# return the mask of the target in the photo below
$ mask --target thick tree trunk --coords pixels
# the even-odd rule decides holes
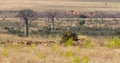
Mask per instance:
[[[26,18],[25,22],[24,31],[25,37],[28,37],[29,31],[28,32],[29,27],[28,24],[28,20]]]
[[[52,23],[51,27],[51,31],[54,32],[55,29],[54,18],[51,18]]]

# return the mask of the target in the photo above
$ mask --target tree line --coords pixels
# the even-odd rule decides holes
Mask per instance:
[[[103,12],[101,11],[102,12],[98,11],[87,13],[83,13],[75,14],[75,11],[72,10],[68,12],[64,11],[54,10],[49,10],[42,13],[41,11],[41,13],[39,12],[34,11],[30,9],[22,9],[24,10],[15,11],[11,11],[13,10],[9,11],[0,11],[0,15],[4,14],[5,15],[4,18],[7,17],[13,17],[20,18],[23,22],[24,20],[24,35],[25,37],[29,36],[29,30],[28,32],[29,28],[28,24],[30,20],[36,20],[40,18],[48,18],[48,20],[50,20],[52,24],[51,29],[52,32],[54,32],[55,28],[55,23],[54,22],[55,18],[101,18],[103,22],[104,18],[107,18],[108,16],[112,18],[119,17],[120,15],[119,13],[116,14]],[[6,12],[7,12],[8,12],[7,14]],[[9,12],[11,12],[10,14]]]

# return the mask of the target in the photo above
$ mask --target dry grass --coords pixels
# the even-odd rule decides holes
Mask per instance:
[[[8,55],[9,56],[2,56],[2,55],[1,53],[0,59],[1,63],[22,63],[20,62],[25,63],[76,63],[74,62],[74,58],[76,58],[76,57],[80,59],[80,61],[85,61],[83,60],[82,59],[82,58],[87,57],[89,58],[89,61],[87,62],[92,63],[119,63],[120,61],[119,62],[120,54],[120,49],[111,49],[104,47],[97,48],[97,47],[91,49],[87,48],[81,48],[81,49],[78,47],[65,47],[61,46],[63,47],[59,46],[58,48],[54,49],[50,48],[52,47],[37,46],[34,50],[29,47],[23,47],[19,49],[14,49],[14,50],[11,48],[7,49]],[[76,54],[70,57],[68,57],[67,58],[66,53],[70,51],[72,51]],[[6,49],[1,47],[0,47],[2,49]],[[0,52],[3,52],[1,49]]]
[[[98,45],[96,44],[100,41],[103,41],[104,43],[105,39],[101,38],[103,39],[98,39],[87,36],[79,36],[79,38],[90,39],[92,40],[92,46],[94,47],[89,48],[85,47],[73,46],[66,47],[64,46],[60,46],[56,44],[54,45],[56,46],[51,46],[49,47],[41,45],[34,46],[36,45],[30,46],[15,46],[7,45],[9,46],[1,45],[0,46],[0,63],[79,63],[77,62],[86,63],[119,63],[120,61],[119,62],[120,54],[120,49],[114,48],[115,49],[111,48],[110,48],[103,46]],[[30,37],[28,38],[23,38],[11,35],[5,34],[7,35],[1,34],[0,35],[0,39],[6,40],[10,39],[8,40],[16,40],[14,41],[21,40],[34,40],[32,41],[39,39],[37,40],[41,41],[45,39],[35,38]]]
[[[37,36],[23,37],[19,37],[14,35],[8,34],[0,34],[0,41],[4,41],[3,42],[8,40],[11,41],[17,42],[22,41],[20,42],[29,41],[34,41],[32,42],[39,41],[44,41],[42,42],[49,41],[59,41],[60,39],[60,37],[59,36],[55,36],[54,38],[50,36],[45,38],[46,37]],[[56,39],[58,40],[55,40]]]

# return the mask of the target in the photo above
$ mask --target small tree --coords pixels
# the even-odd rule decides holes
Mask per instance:
[[[53,33],[55,29],[55,25],[54,20],[56,17],[58,13],[57,11],[49,10],[51,11],[46,11],[45,14],[46,17],[51,20],[52,24],[51,22],[52,25],[51,26],[51,30]]]
[[[19,18],[24,20],[24,24],[25,30],[24,28],[25,37],[28,37],[29,32],[29,28],[28,24],[29,22],[27,21],[32,20],[34,20],[38,18],[37,13],[32,10],[28,9],[23,9],[25,10],[20,10],[18,14],[17,13],[17,17],[19,17]]]
[[[105,12],[101,11],[102,12],[97,12],[96,17],[101,18],[102,23],[103,22],[105,17],[106,17]]]
[[[68,41],[69,44],[69,40],[72,44],[71,40],[72,41],[78,41],[78,35],[75,33],[69,30],[68,30],[64,32],[63,31],[61,43],[66,43]]]
[[[78,25],[78,27],[82,27],[85,23],[85,20],[79,20]]]

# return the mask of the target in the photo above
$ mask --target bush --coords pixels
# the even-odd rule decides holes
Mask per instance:
[[[43,27],[43,29],[42,30],[38,29],[38,33],[43,35],[47,34],[48,36],[51,32],[51,28],[49,27]]]
[[[86,56],[82,58],[82,63],[89,63],[90,60],[89,57]]]
[[[89,48],[90,47],[92,46],[91,41],[92,40],[86,40],[85,45],[85,46]]]
[[[78,39],[78,38],[77,34],[70,31],[67,31],[62,34],[62,38],[61,43],[70,43],[68,44],[73,43],[70,41],[77,41]]]
[[[75,55],[76,54],[72,51],[68,51],[67,53],[66,51],[66,57],[74,57]]]
[[[77,63],[81,63],[79,58],[77,56],[75,59],[74,57],[74,62]]]
[[[85,24],[85,20],[80,20],[78,24],[78,26],[83,26]]]
[[[21,28],[14,28],[4,27],[4,29],[8,31],[8,33],[12,34],[16,34],[18,36],[23,36],[23,32],[19,29]]]
[[[73,43],[73,38],[72,37],[68,39],[65,44],[67,46],[71,46]]]
[[[111,40],[107,41],[106,45],[107,47],[118,48],[120,47],[120,39],[117,37],[115,37]]]

